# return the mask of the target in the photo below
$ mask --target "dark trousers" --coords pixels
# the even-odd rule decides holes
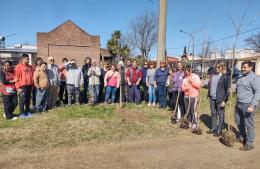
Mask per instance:
[[[166,89],[166,83],[159,83],[161,82],[157,83],[157,88],[159,103],[159,107],[161,108],[165,108],[167,105]]]
[[[134,84],[133,84],[129,86],[128,87],[129,97],[129,101],[132,103],[136,102],[134,103],[140,103],[140,86],[138,86]]]
[[[224,127],[224,107],[221,107],[221,103],[217,103],[216,99],[211,99],[210,97],[210,107],[211,111],[212,125],[212,129],[210,130],[215,131],[219,132],[217,133],[221,132]],[[218,121],[218,125],[217,123]]]
[[[141,98],[143,98],[141,100],[146,102],[147,104],[149,99],[148,96],[148,86],[145,84],[141,84],[142,88],[143,89]]]
[[[88,95],[87,97],[88,93],[88,86],[89,82],[88,79],[84,78],[84,84],[82,98],[83,103],[87,104],[88,102]]]
[[[184,100],[185,108],[188,112],[187,111],[188,115],[189,122],[194,124],[196,123],[195,114],[196,98],[192,97],[188,98],[190,97],[185,97]],[[189,102],[190,99],[190,104]]]
[[[246,144],[251,145],[253,144],[255,137],[255,111],[252,113],[247,112],[247,109],[250,104],[244,103],[237,103],[235,107],[235,121],[239,130],[239,137],[247,138],[246,139]]]
[[[34,86],[33,85],[32,92],[32,103],[34,107],[36,104],[36,100],[37,88]]]
[[[67,104],[68,102],[68,93],[66,85],[66,81],[60,81],[60,85],[59,96],[59,101],[61,102],[62,100],[63,104]],[[65,99],[63,99],[63,98],[65,92]]]
[[[7,119],[12,119],[14,117],[13,114],[14,111],[18,103],[17,95],[15,94],[11,94],[13,95],[3,95],[3,100],[4,112]]]
[[[19,95],[19,100],[20,100],[19,104],[20,114],[28,113],[30,109],[30,102],[32,90],[32,86],[24,86],[20,88],[22,89],[22,91]]]
[[[104,84],[101,84],[99,87],[99,94],[98,99],[98,103],[103,103],[105,100],[105,95],[104,88]]]

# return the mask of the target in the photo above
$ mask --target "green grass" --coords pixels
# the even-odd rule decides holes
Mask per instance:
[[[37,149],[68,146],[74,146],[82,144],[93,144],[101,142],[106,142],[117,141],[125,139],[136,139],[146,137],[175,136],[177,133],[175,128],[170,126],[169,121],[170,111],[144,105],[126,104],[123,109],[118,109],[116,105],[99,105],[94,107],[85,105],[74,105],[70,107],[60,108],[52,110],[47,113],[39,114],[35,114],[32,118],[24,119],[19,119],[15,121],[8,121],[2,117],[2,106],[0,112],[0,151],[12,148],[16,148]],[[202,89],[202,99],[200,107],[200,114],[209,114],[209,102],[206,98],[206,90]],[[227,106],[227,110],[229,110],[233,118],[233,110],[235,97],[229,100],[233,102],[231,107]]]

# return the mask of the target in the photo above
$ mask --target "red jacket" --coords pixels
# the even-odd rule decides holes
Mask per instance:
[[[21,63],[17,65],[16,64],[15,71],[15,78],[17,81],[15,84],[16,89],[18,89],[24,86],[28,86],[33,85],[33,78],[34,70],[32,66],[30,65],[25,65]]]
[[[128,69],[126,73],[126,77],[128,77],[131,83],[135,84],[138,80],[142,78],[142,71],[138,68],[134,68],[132,67]]]
[[[9,95],[14,94],[16,93],[15,86],[15,84],[14,83],[10,83],[9,81],[14,80],[14,71],[8,72],[3,71],[4,74],[2,75],[6,76],[2,78],[4,78],[4,80],[1,84],[0,82],[0,92],[5,95]]]

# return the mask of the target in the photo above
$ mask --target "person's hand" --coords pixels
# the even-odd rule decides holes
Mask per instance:
[[[108,86],[106,85],[108,84],[104,84],[104,87]]]
[[[119,88],[119,85],[117,85],[116,88]]]
[[[157,84],[155,82],[154,87],[155,88],[157,88]]]
[[[249,106],[247,110],[248,113],[253,113],[254,111],[254,110],[253,106]]]
[[[146,84],[148,88],[150,84],[148,83],[146,83]]]
[[[141,82],[136,82],[137,87],[140,83]]]
[[[132,85],[131,82],[128,82],[128,85],[131,86]]]
[[[17,88],[17,94],[19,94],[23,92],[23,90],[19,88],[18,90]]]
[[[225,107],[225,102],[222,102],[220,106],[223,107]]]

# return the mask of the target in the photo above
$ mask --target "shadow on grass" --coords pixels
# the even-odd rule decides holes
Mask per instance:
[[[200,120],[206,125],[204,126],[208,126],[206,127],[210,129],[212,128],[211,117],[211,116],[207,114],[203,114],[200,116]]]

